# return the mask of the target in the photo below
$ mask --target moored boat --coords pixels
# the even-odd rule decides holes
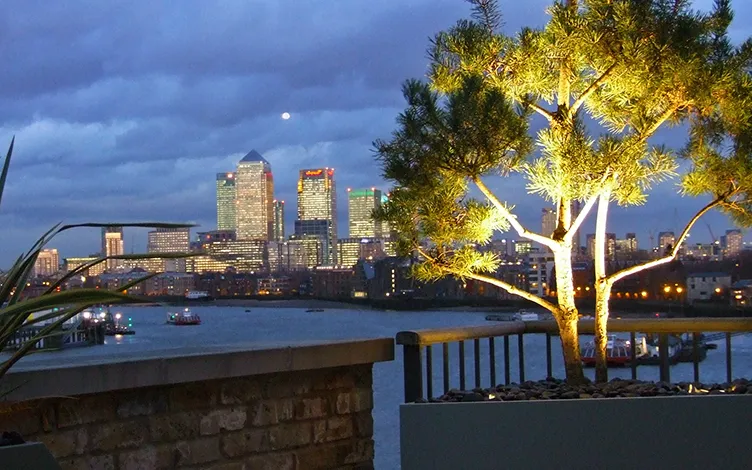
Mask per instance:
[[[168,312],[168,317],[166,323],[169,324],[178,326],[199,325],[201,324],[201,320],[199,316],[191,312],[189,308],[184,308],[183,310],[175,312]]]
[[[523,309],[513,313],[507,313],[489,314],[484,318],[488,321],[536,321],[540,319],[540,314]]]
[[[640,335],[635,338],[635,345],[631,344],[630,340],[618,337],[615,335],[609,335],[607,339],[606,353],[607,363],[610,366],[625,366],[630,364],[633,346],[635,347],[635,358],[638,363],[645,357],[649,355],[646,339],[644,335]],[[595,352],[595,346],[594,342],[588,342],[582,347],[581,354],[581,360],[585,366],[595,366],[596,361]]]

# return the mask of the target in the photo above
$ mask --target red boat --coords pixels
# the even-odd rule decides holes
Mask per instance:
[[[201,324],[201,320],[199,316],[191,312],[189,308],[185,308],[184,310],[177,312],[168,312],[168,317],[166,323],[178,326],[199,325]]]

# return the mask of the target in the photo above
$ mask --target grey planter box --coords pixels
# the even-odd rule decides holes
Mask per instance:
[[[752,458],[752,395],[729,396],[625,398],[505,402],[485,402],[426,404],[405,404],[400,407],[401,454],[402,470],[472,469],[477,470],[522,469],[544,470],[549,469],[624,469],[647,468],[674,469],[749,468]]]
[[[27,470],[31,469],[38,470],[60,470],[61,468],[53,456],[43,443],[39,442],[28,442],[23,444],[0,447],[0,469],[7,470]]]

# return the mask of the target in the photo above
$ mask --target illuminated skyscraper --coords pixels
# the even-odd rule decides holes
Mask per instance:
[[[59,271],[59,257],[58,250],[53,248],[54,249],[44,249],[40,251],[34,265],[34,276],[43,277],[51,276]]]
[[[271,166],[257,151],[251,150],[239,163],[235,174],[236,200],[236,224],[237,240],[271,240],[273,233],[273,180]]]
[[[284,215],[285,203],[284,201],[274,200],[273,203],[273,234],[272,239],[279,242],[284,241],[285,235],[285,226]]]
[[[323,264],[337,264],[337,251],[336,247],[337,235],[336,189],[334,178],[334,169],[328,168],[300,170],[297,190],[298,196],[298,220],[302,221],[325,220],[329,221],[328,232],[328,238],[323,256]]]
[[[124,254],[123,228],[120,226],[110,226],[102,228],[102,249],[101,254],[104,256],[119,256]],[[115,269],[123,264],[123,260],[115,259],[111,259],[106,261],[105,265],[107,270],[111,270]]]
[[[190,228],[159,228],[148,233],[148,242],[147,249],[148,253],[187,253],[190,248]],[[161,270],[169,272],[185,272],[186,268],[186,263],[183,257],[178,259],[163,259]]]
[[[225,173],[217,173],[216,180],[217,227],[217,230],[236,230],[236,182],[235,173],[231,172]]]
[[[364,189],[353,189],[347,188],[348,193],[349,235],[350,238],[379,238],[383,236],[382,225],[381,221],[375,221],[372,216],[373,211],[381,206],[382,200],[382,192],[376,188]]]

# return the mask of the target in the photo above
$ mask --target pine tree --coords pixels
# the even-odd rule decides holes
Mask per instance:
[[[718,0],[712,13],[704,15],[690,10],[687,0],[592,0],[555,2],[549,9],[550,21],[543,29],[526,28],[513,37],[500,32],[501,16],[495,0],[470,0],[474,16],[437,35],[430,46],[431,67],[428,84],[410,80],[404,90],[408,105],[391,140],[374,143],[386,177],[395,183],[395,191],[381,216],[390,220],[404,236],[401,247],[406,252],[416,248],[424,261],[416,267],[416,275],[427,280],[450,274],[492,283],[551,310],[559,326],[568,381],[583,381],[577,332],[578,313],[574,300],[571,251],[573,234],[598,200],[597,238],[604,240],[608,203],[631,205],[644,203],[651,185],[674,175],[680,155],[647,142],[661,126],[691,120],[694,138],[688,148],[696,160],[693,172],[684,181],[689,194],[713,192],[699,189],[699,182],[721,177],[720,173],[700,169],[719,166],[707,154],[729,130],[723,127],[731,111],[719,112],[722,91],[733,94],[732,82],[739,82],[747,47],[734,52],[724,34],[731,19],[727,1]],[[556,302],[539,298],[489,276],[499,261],[475,247],[488,241],[493,231],[509,229],[552,250],[555,261]],[[530,193],[538,194],[553,202],[557,209],[557,226],[552,234],[536,234],[524,228],[508,206],[485,182],[489,176],[506,176],[513,172],[523,173]],[[599,323],[599,377],[605,370],[605,324],[608,298],[603,288],[606,315]],[[605,271],[603,244],[597,242],[596,273],[599,287],[604,285]],[[533,137],[527,134],[532,117],[542,117],[547,125]],[[486,201],[467,199],[470,184],[480,190]],[[585,202],[579,217],[572,221],[571,201]],[[704,160],[694,155],[699,148],[706,149]],[[429,247],[420,245],[424,238],[430,241]]]

